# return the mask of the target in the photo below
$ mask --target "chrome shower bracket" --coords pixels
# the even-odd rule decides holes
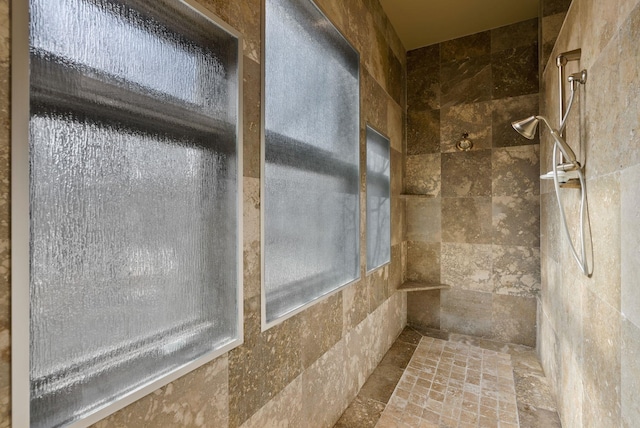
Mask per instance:
[[[564,67],[570,62],[580,60],[581,54],[581,49],[577,49],[565,52],[558,55],[556,59],[556,65],[558,69],[559,97],[559,123],[562,124],[565,114],[565,101],[564,92],[565,72]],[[560,125],[560,136],[564,139],[564,130]],[[560,155],[560,164],[564,163],[564,159],[562,153]],[[585,79],[582,83],[586,80],[586,70],[585,73]],[[572,84],[573,86],[573,79]]]

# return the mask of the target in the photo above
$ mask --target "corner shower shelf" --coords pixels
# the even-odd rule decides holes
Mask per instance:
[[[420,199],[435,198],[436,196],[428,194],[411,194],[403,193],[399,195],[401,199]]]
[[[430,283],[426,283],[414,281],[407,281],[398,287],[397,291],[423,291],[436,290],[449,289],[452,287],[446,284]]]

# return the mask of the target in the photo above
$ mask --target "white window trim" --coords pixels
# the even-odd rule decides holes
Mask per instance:
[[[348,287],[360,281],[363,277],[362,272],[362,242],[359,242],[359,252],[358,257],[360,261],[357,277],[298,307],[280,316],[271,322],[267,322],[266,303],[265,274],[265,170],[266,163],[265,158],[265,100],[266,96],[265,83],[265,60],[266,50],[264,44],[266,36],[266,0],[262,0],[261,18],[262,26],[261,37],[263,41],[263,47],[261,53],[261,98],[260,161],[260,242],[261,296],[261,331],[263,332],[302,312],[308,308],[324,301]],[[362,100],[361,86],[362,67],[360,60],[360,53],[348,40],[329,18],[322,8],[313,0],[307,0],[320,12],[327,22],[344,40],[354,51],[358,57],[359,69],[358,81],[359,101],[357,107],[358,121],[360,125],[358,143],[359,150],[362,143],[361,114],[360,104]],[[362,187],[362,167],[360,159],[358,163],[359,170],[360,190]],[[362,231],[363,223],[359,212],[359,227],[360,235]],[[360,205],[362,200],[361,190],[358,196]]]
[[[29,72],[30,68],[29,49],[29,2],[24,0],[12,0],[11,5],[11,53],[11,261],[11,377],[12,425],[18,427],[30,427],[30,279],[29,266],[30,254],[29,238],[30,234],[29,173],[29,153],[30,87]],[[243,39],[240,33],[194,0],[178,0],[238,39],[238,53],[237,76],[238,80],[236,149],[237,163],[237,314],[237,326],[238,338],[224,346],[201,357],[155,380],[67,426],[86,427],[135,402],[143,397],[243,344],[244,340],[243,291],[243,111]]]
[[[369,267],[367,262],[368,250],[368,242],[369,236],[366,232],[368,219],[365,214],[365,223],[365,253],[366,275],[369,276],[375,271],[391,264],[391,238],[392,234],[391,227],[391,221],[390,224],[389,236],[390,250],[390,257],[389,261],[374,267]],[[387,135],[368,122],[365,125],[365,146],[368,142],[366,137],[367,129],[371,129],[371,130],[387,140],[389,143],[389,159],[390,165],[389,184],[391,189],[391,154],[392,156],[391,140]],[[368,189],[366,185],[366,179],[365,181],[365,205],[368,203],[367,197],[368,193]],[[390,220],[391,218],[391,212],[393,207],[391,195],[391,190],[389,196],[390,202]],[[368,159],[367,157],[365,164],[365,172],[367,169]],[[364,153],[368,153],[366,149]],[[365,206],[365,213],[367,212]]]

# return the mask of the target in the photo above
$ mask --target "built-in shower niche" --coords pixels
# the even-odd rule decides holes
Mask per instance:
[[[238,221],[239,210],[238,183],[239,162],[238,142],[239,38],[185,4],[176,2],[100,1],[79,0],[69,1],[31,0],[30,5],[30,185],[30,426],[43,427],[66,425],[99,413],[103,416],[201,364],[238,344],[241,339],[240,316],[241,293]]]

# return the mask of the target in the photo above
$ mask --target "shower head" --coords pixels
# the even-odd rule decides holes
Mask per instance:
[[[526,138],[533,139],[539,121],[542,121],[549,128],[551,136],[552,136],[562,152],[567,159],[578,168],[580,167],[574,152],[562,138],[558,132],[552,128],[548,120],[543,116],[531,116],[522,120],[512,122],[512,127],[519,133]]]
[[[537,127],[539,121],[535,116],[531,116],[527,118],[522,120],[512,122],[513,128],[519,133],[526,138],[530,140],[534,138]]]

